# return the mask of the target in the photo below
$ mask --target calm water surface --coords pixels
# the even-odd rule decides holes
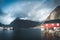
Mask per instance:
[[[1,30],[0,33],[0,40],[41,40],[42,36],[40,35],[42,34],[40,29],[21,29],[19,30]]]

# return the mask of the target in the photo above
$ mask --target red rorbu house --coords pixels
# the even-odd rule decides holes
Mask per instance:
[[[48,23],[46,24],[47,23],[43,24],[44,28],[49,28],[60,27],[60,23]]]
[[[52,28],[57,27],[55,28],[60,27],[60,19],[55,20],[45,21],[45,23],[43,25],[44,28]]]

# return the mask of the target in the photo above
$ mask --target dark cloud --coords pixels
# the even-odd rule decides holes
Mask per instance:
[[[14,2],[10,1],[9,3],[7,2],[5,2],[4,1],[3,6],[4,4],[5,3],[5,6],[2,7],[2,12],[4,13],[0,13],[0,15],[4,15],[5,16],[0,16],[0,20],[2,20],[0,22],[4,24],[9,24],[17,17],[21,18],[19,19],[28,20],[37,21],[41,22],[39,21],[44,21],[49,15],[52,10],[54,10],[54,9],[56,6],[54,2],[55,1],[49,0],[50,1],[46,0],[42,0],[40,1],[20,1]],[[6,5],[6,4],[7,4],[8,5]],[[9,20],[9,21],[8,22],[8,20]]]
[[[60,0],[53,0],[56,5],[60,5]]]

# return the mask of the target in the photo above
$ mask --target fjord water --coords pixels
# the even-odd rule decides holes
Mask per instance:
[[[42,38],[41,34],[41,30],[39,29],[22,29],[18,30],[1,30],[0,33],[0,40],[41,40],[41,36]]]

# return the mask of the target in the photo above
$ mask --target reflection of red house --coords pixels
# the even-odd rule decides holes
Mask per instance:
[[[49,28],[60,27],[60,23],[47,23],[43,24],[44,28]]]

